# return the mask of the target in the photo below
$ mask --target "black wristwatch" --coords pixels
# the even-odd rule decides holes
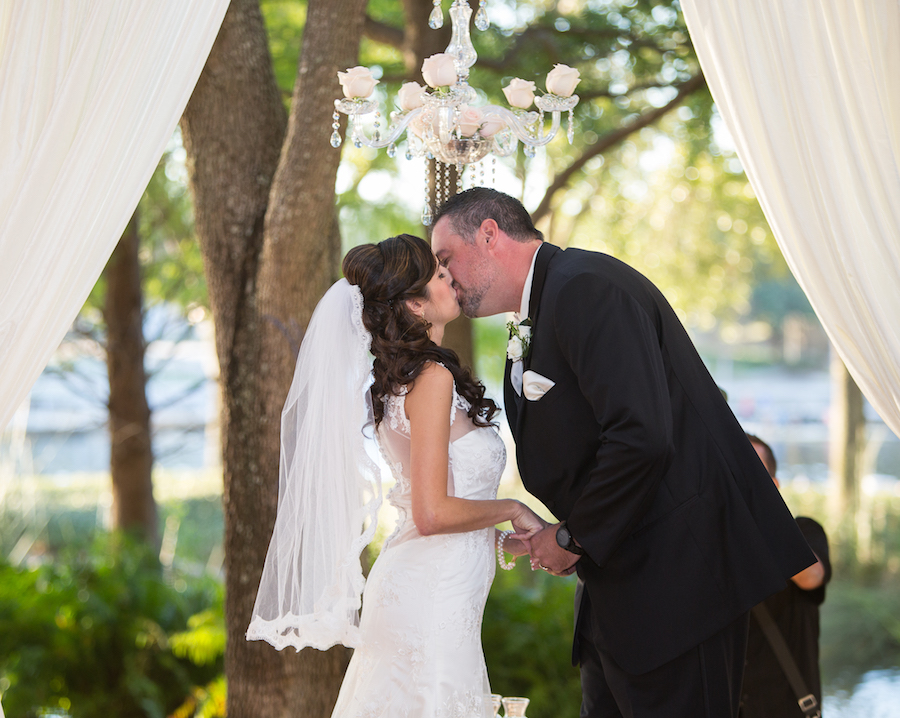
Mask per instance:
[[[576,555],[584,555],[584,550],[576,544],[574,539],[566,526],[565,522],[561,522],[556,533],[556,539],[559,546],[564,549]]]

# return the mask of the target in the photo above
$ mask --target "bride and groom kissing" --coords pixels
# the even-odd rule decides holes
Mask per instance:
[[[494,572],[493,550],[531,556],[532,565],[559,576],[578,573],[572,661],[581,669],[582,717],[722,717],[738,715],[749,610],[815,560],[787,508],[670,306],[651,281],[609,255],[545,244],[524,207],[515,199],[489,188],[474,188],[449,199],[435,215],[431,246],[407,235],[352,249],[344,261],[344,277],[323,298],[306,334],[282,424],[282,471],[277,520],[248,636],[282,647],[349,645],[355,648],[333,716],[491,716],[493,711],[479,636],[484,605]],[[494,498],[506,455],[491,419],[498,408],[452,352],[440,346],[444,325],[461,310],[470,317],[515,312],[504,382],[504,405],[524,486],[560,520],[548,525],[519,502]],[[357,556],[375,528],[361,520],[379,501],[356,500],[360,476],[375,474],[361,446],[362,426],[370,427],[396,482],[388,497],[400,517],[365,583],[360,621],[355,623],[363,584]],[[492,527],[509,519],[515,531],[510,537]],[[347,394],[346,411],[334,400],[335,387]],[[322,493],[336,506],[324,510]],[[316,405],[324,381],[330,389]]]

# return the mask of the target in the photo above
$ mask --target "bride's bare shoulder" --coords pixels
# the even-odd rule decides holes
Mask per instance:
[[[430,403],[446,398],[448,402],[452,400],[453,386],[453,377],[450,371],[441,364],[429,361],[425,365],[410,387],[407,396],[407,405],[411,401],[415,403],[422,401],[426,401]]]

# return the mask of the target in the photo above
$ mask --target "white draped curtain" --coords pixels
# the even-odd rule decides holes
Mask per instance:
[[[13,0],[0,3],[0,317],[0,431],[4,428],[51,356],[94,285],[133,212],[188,101],[214,41],[229,0]]]
[[[900,2],[896,0],[682,0],[683,10],[699,60],[717,106],[734,139],[739,156],[785,258],[845,364],[867,398],[892,430],[900,436],[900,143]]]

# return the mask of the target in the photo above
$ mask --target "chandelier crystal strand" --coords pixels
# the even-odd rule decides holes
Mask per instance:
[[[443,14],[441,6],[441,0],[433,0],[433,4],[434,6],[430,14],[428,22],[430,29],[440,29],[443,25]]]
[[[339,130],[340,125],[339,122],[340,116],[336,109],[333,114],[333,121],[332,125],[333,131],[330,140],[332,147],[337,148],[341,146],[342,140]]]
[[[422,217],[422,224],[425,226],[430,226],[432,220],[431,205],[429,186],[429,162],[426,158],[424,171],[425,179],[425,184],[424,189],[425,199]]]
[[[566,134],[571,143],[574,138],[572,111],[580,99],[572,93],[579,81],[579,70],[558,63],[546,77],[546,94],[536,94],[536,83],[516,78],[503,88],[509,107],[494,105],[475,106],[479,95],[469,84],[469,71],[478,59],[469,34],[473,11],[467,0],[453,0],[449,12],[453,36],[446,50],[425,60],[422,71],[427,87],[409,81],[402,86],[395,102],[399,109],[383,119],[372,96],[378,82],[366,67],[354,67],[338,74],[345,97],[336,101],[331,145],[340,147],[339,112],[348,115],[347,139],[357,147],[387,148],[390,156],[396,154],[396,144],[405,133],[407,141],[406,157],[428,157],[445,164],[445,183],[449,183],[450,165],[463,169],[492,155],[492,180],[495,180],[496,158],[511,156],[522,142],[527,157],[535,157],[536,148],[548,144],[559,130],[562,112],[569,112]],[[474,22],[476,28],[483,31],[489,28],[485,0],[479,0]],[[442,0],[434,0],[428,25],[436,29],[443,25]],[[366,117],[374,114],[374,130],[370,135],[363,126]],[[440,187],[435,167],[436,190],[448,197],[449,186]],[[544,126],[545,116],[550,118],[550,128]]]
[[[441,197],[441,166],[439,160],[435,159],[434,162],[434,204],[435,210],[440,207],[442,202]]]
[[[484,31],[488,29],[490,25],[488,16],[485,8],[486,0],[480,0],[479,4],[479,8],[476,13],[474,22],[477,29],[481,31]]]
[[[443,196],[445,202],[450,198],[450,188],[451,168],[451,164],[444,164],[444,191]]]

